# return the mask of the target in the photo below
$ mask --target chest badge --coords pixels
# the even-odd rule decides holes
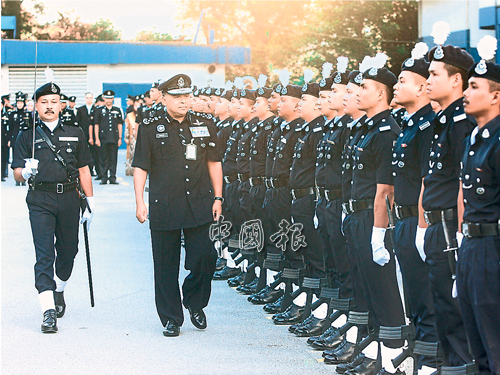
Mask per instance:
[[[485,189],[482,187],[478,187],[476,190],[477,194],[481,195],[485,193]]]
[[[160,132],[164,132],[165,130],[165,126],[160,124],[160,125],[157,126],[157,131]]]
[[[67,153],[71,153],[72,151],[72,149],[71,148],[67,148],[66,151]]]

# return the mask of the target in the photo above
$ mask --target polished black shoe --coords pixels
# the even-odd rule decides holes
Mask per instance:
[[[338,329],[334,327],[330,326],[328,329],[319,336],[312,336],[308,338],[307,343],[307,344],[312,346],[312,345],[315,341],[324,339],[328,337],[338,331]]]
[[[43,314],[43,322],[41,326],[41,331],[44,333],[55,333],[58,331],[57,324],[57,313],[55,309],[48,309],[50,310],[46,310]]]
[[[281,307],[284,296],[283,294],[279,299],[272,303],[269,303],[263,306],[263,310],[268,313],[272,314],[276,314],[282,312],[282,307]]]
[[[109,180],[109,184],[116,185],[117,185],[120,183],[115,180],[111,179]]]
[[[295,330],[294,334],[299,337],[308,337],[318,335],[324,333],[330,326],[332,322],[328,319],[322,319],[314,318],[307,324],[300,327]]]
[[[352,359],[348,362],[339,363],[336,361],[331,359],[330,356],[325,357],[325,363],[328,361],[329,364],[337,364],[336,372],[341,373],[345,373],[346,371],[354,369],[356,367],[361,364],[365,357],[364,353],[359,353],[358,355],[354,357],[353,355]]]
[[[376,364],[376,360],[370,359],[365,357],[359,365],[352,369],[345,372],[346,375],[374,375]]]
[[[299,329],[308,324],[312,321],[311,320],[315,319],[314,315],[312,314],[310,314],[310,315],[300,322],[296,324],[291,325],[288,329],[289,332],[293,333],[298,329]]]
[[[279,298],[283,296],[284,293],[282,289],[273,289],[268,286],[262,290],[266,289],[264,292],[251,296],[247,299],[253,304],[258,305],[264,305],[270,303],[276,302]]]
[[[227,282],[230,287],[235,287],[239,286],[243,284],[246,276],[246,272],[240,270],[240,273],[236,276],[232,278],[230,278]]]
[[[239,274],[241,270],[238,268],[233,268],[226,266],[225,266],[219,271],[215,272],[213,276],[213,280],[227,280],[230,278],[234,277]]]
[[[107,180],[102,179],[100,183],[100,185],[107,185]]]
[[[384,369],[386,368],[382,368],[378,373],[377,375],[404,375],[405,373],[398,369],[393,373],[392,373],[388,371]]]
[[[55,291],[54,293],[55,307],[57,314],[57,318],[61,318],[64,316],[66,307],[64,296],[63,292],[59,292]]]
[[[256,276],[250,283],[241,285],[236,288],[237,291],[243,294],[248,295],[254,294],[256,291],[257,286],[258,282],[258,278]]]
[[[340,335],[338,331],[337,332],[323,339],[315,341],[312,345],[314,349],[319,350],[329,350],[337,348],[345,339],[345,335]]]
[[[227,262],[227,260],[223,258],[218,258],[216,262],[216,271],[220,271],[221,270],[226,266]]]
[[[340,344],[338,349],[329,350],[324,352],[323,355],[332,364],[340,365],[341,364],[349,364],[355,360],[355,344],[348,342],[344,344]],[[354,368],[355,366],[351,367]]]
[[[193,325],[197,328],[201,330],[206,329],[207,327],[207,321],[206,316],[203,310],[204,309],[197,310],[193,310],[189,307],[187,307],[188,310],[190,315],[190,319]]]
[[[16,181],[15,187],[16,186],[21,186],[21,183]]]
[[[163,335],[167,337],[174,337],[179,336],[180,332],[180,326],[176,323],[174,321],[170,321],[170,319],[165,326],[163,331]]]
[[[273,322],[277,325],[286,325],[293,324],[299,322],[305,318],[304,313],[306,309],[305,306],[301,307],[294,304],[292,304],[285,312],[273,315]]]

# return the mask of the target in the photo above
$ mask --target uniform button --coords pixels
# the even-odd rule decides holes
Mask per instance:
[[[155,201],[156,202],[158,202],[157,198]]]
[[[437,139],[438,139],[439,135],[437,134],[435,134],[434,138]]]
[[[190,181],[189,178],[186,178],[186,182],[189,182]]]
[[[469,179],[470,177],[470,175],[466,174],[465,177],[465,179]]]
[[[474,151],[470,151],[469,154],[471,156],[475,155],[474,154]]]
[[[432,174],[433,171],[431,170],[430,169],[428,173],[431,174]]]
[[[465,199],[463,200],[465,204],[467,203],[467,199]]]
[[[185,193],[188,195],[191,193],[188,191]]]
[[[57,161],[57,158],[54,158],[55,161]]]
[[[181,127],[180,131],[183,132],[183,129]]]
[[[188,169],[188,165],[186,165],[185,168]]]
[[[393,172],[393,176],[396,177],[396,172]]]

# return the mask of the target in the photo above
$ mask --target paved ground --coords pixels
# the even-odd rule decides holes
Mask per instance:
[[[205,331],[198,331],[191,324],[186,310],[187,319],[178,338],[165,338],[154,305],[153,274],[150,238],[148,226],[139,224],[135,218],[135,206],[132,177],[124,177],[124,153],[119,151],[119,186],[94,186],[96,210],[90,233],[96,307],[90,308],[82,230],[80,249],[72,276],[66,290],[67,313],[58,323],[59,331],[56,335],[40,334],[41,313],[34,284],[33,268],[35,257],[25,200],[26,187],[16,187],[12,177],[1,184],[1,374],[10,374],[178,374],[335,374],[334,367],[320,363],[321,353],[309,350],[304,339],[289,334],[286,327],[275,326],[261,308],[248,303],[245,297],[230,289],[225,282],[214,282],[212,298],[207,310],[209,328]],[[187,272],[181,267],[183,278]]]

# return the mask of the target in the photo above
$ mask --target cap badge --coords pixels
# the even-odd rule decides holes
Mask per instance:
[[[184,79],[181,76],[178,81],[178,87],[180,88],[184,87],[185,83]]]
[[[286,95],[287,93],[288,92],[286,87],[283,87],[281,91],[282,96],[283,95]]]
[[[157,131],[160,132],[164,132],[165,130],[165,126],[160,124],[160,125],[157,126]]]
[[[211,95],[211,88],[207,88],[205,91],[205,92],[207,95]]]
[[[407,59],[404,64],[405,66],[409,68],[414,66],[415,60],[412,58],[408,59]]]
[[[444,53],[443,49],[441,45],[438,45],[434,53],[434,58],[438,60],[442,59],[444,57]]]
[[[341,83],[341,75],[338,71],[334,79],[334,82],[337,84]]]
[[[281,84],[280,86],[279,84],[276,88],[276,92],[279,93],[281,92],[282,88]]]
[[[324,77],[320,82],[320,87],[322,87],[326,86],[326,80]]]
[[[264,93],[264,92],[263,88],[259,88],[258,90],[258,94],[261,95],[265,94]]]
[[[220,89],[218,89],[215,91],[215,95],[218,95],[216,96],[221,95],[221,93]]]
[[[369,75],[374,76],[378,75],[377,74],[378,69],[374,67],[372,67],[369,71]]]
[[[482,60],[476,65],[475,69],[474,69],[477,74],[482,75],[486,73],[487,71],[487,66],[485,61],[483,60]]]
[[[355,83],[359,84],[361,83],[363,78],[363,74],[360,72],[355,78],[355,80],[354,78]]]
[[[306,83],[305,83],[302,88],[302,91],[305,92],[306,92],[308,88],[308,84]]]
[[[53,83],[51,83],[51,90],[53,93],[57,93],[57,89]]]
[[[242,97],[246,96],[246,90],[244,89],[242,89],[240,94]]]

